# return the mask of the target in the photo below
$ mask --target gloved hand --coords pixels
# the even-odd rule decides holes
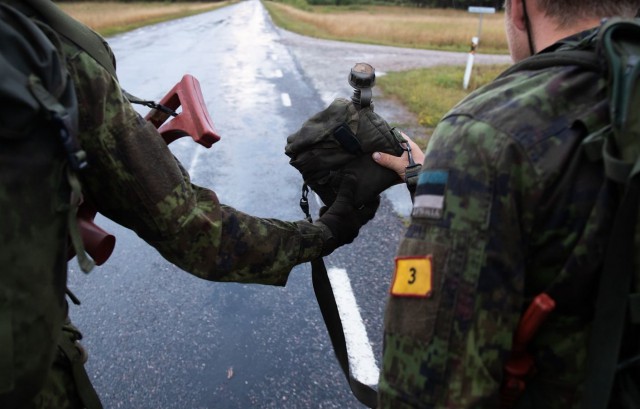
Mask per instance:
[[[325,240],[322,252],[322,256],[326,256],[342,245],[350,243],[358,236],[360,228],[373,218],[378,208],[380,201],[379,195],[372,200],[356,208],[355,201],[357,182],[356,176],[350,173],[346,173],[343,177],[335,200],[329,208],[323,207],[320,212],[320,218],[314,223],[321,224],[327,227],[330,233]]]

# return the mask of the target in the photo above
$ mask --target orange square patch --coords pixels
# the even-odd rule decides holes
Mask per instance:
[[[395,257],[395,271],[390,293],[395,296],[406,297],[417,297],[426,298],[431,294],[432,288],[432,255],[425,256]]]

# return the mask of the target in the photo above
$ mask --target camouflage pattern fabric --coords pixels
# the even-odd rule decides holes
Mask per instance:
[[[186,271],[207,280],[284,285],[293,266],[319,256],[322,247],[324,230],[306,222],[286,222],[277,220],[256,218],[220,204],[214,192],[191,184],[188,174],[174,157],[154,127],[135,112],[123,95],[117,81],[112,77],[87,54],[70,45],[64,45],[64,52],[68,57],[68,65],[77,90],[80,113],[80,142],[88,156],[89,168],[80,175],[86,197],[96,204],[99,212],[118,223],[133,230],[167,259]]]
[[[71,115],[72,89],[63,62],[63,56],[58,54],[55,47],[33,22],[11,8],[0,5],[0,59],[2,106],[0,113],[0,409],[25,408],[23,403],[39,391],[47,377],[47,372],[54,357],[65,313],[64,295],[66,280],[67,215],[69,211],[70,190],[65,177],[66,160],[59,132],[27,87],[29,75],[37,76],[44,88],[66,107]]]
[[[293,266],[317,258],[331,233],[326,226],[303,221],[289,222],[253,217],[221,204],[213,191],[191,184],[188,174],[173,156],[155,128],[139,116],[123,95],[117,80],[87,54],[64,40],[61,49],[76,90],[80,112],[78,137],[88,155],[89,168],[80,173],[85,199],[93,202],[101,214],[134,231],[168,260],[191,274],[207,280],[284,285]],[[70,385],[69,363],[57,357],[47,378],[46,368],[50,367],[65,318],[63,308],[66,277],[66,221],[69,193],[68,186],[52,199],[46,196],[29,197],[34,191],[49,192],[52,187],[63,186],[63,154],[57,140],[50,139],[25,142],[20,156],[10,157],[11,175],[23,175],[14,181],[16,185],[30,188],[24,195],[20,190],[9,191],[6,184],[0,185],[0,197],[14,213],[2,213],[3,224],[15,216],[16,231],[23,236],[10,236],[12,263],[38,263],[38,276],[23,276],[25,283],[35,285],[40,295],[23,300],[34,308],[47,308],[49,298],[58,305],[54,318],[59,324],[50,328],[37,322],[14,321],[15,330],[22,338],[12,340],[12,328],[0,328],[1,352],[12,342],[18,348],[28,344],[30,336],[41,352],[24,354],[24,361],[16,362],[39,376],[31,385],[17,385],[13,379],[0,384],[0,395],[16,387],[24,387],[24,393],[8,398],[18,408],[78,407],[77,394],[66,386]],[[10,317],[6,305],[13,291],[8,285],[0,289],[0,318]],[[12,374],[5,372],[6,354],[0,353],[0,381]],[[47,259],[31,257],[33,248],[49,249]],[[41,145],[56,153],[56,161],[38,154]],[[43,226],[36,232],[28,226],[36,221]],[[44,377],[48,380],[37,397],[33,398],[42,384]]]
[[[527,384],[527,394],[520,400],[518,408],[579,408],[596,279],[603,259],[614,197],[610,184],[604,182],[602,164],[587,161],[580,142],[588,131],[596,130],[608,123],[605,81],[595,73],[569,66],[535,71],[522,71],[498,80],[466,97],[443,118],[430,140],[418,185],[410,224],[398,250],[399,259],[385,315],[383,361],[379,389],[380,408],[499,408],[499,394],[504,364],[511,350],[512,339],[521,314],[533,297],[555,284],[557,308],[543,325],[530,346],[538,370]],[[425,283],[422,294],[411,290],[410,281]],[[570,288],[562,288],[563,277],[578,276]]]

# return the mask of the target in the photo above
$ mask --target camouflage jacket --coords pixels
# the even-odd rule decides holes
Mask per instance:
[[[245,282],[284,285],[293,266],[319,256],[323,245],[323,228],[303,221],[289,222],[253,217],[221,204],[213,191],[191,184],[188,173],[174,157],[154,127],[138,114],[124,96],[116,79],[87,54],[73,45],[65,43],[63,50],[76,88],[80,113],[80,143],[88,155],[89,166],[81,175],[84,193],[96,205],[99,212],[118,223],[134,231],[168,260],[188,272],[208,280]]]
[[[436,129],[429,144],[416,193],[410,225],[399,247],[395,274],[385,315],[384,348],[379,397],[381,408],[498,408],[504,364],[510,353],[513,335],[522,313],[534,296],[548,289],[559,304],[530,344],[537,368],[518,407],[545,408],[576,408],[580,403],[590,319],[592,313],[594,283],[601,264],[611,217],[612,188],[604,182],[602,164],[587,160],[581,142],[588,131],[596,130],[608,123],[605,82],[599,75],[571,65],[532,71],[521,71],[499,79],[468,96],[445,116]]]

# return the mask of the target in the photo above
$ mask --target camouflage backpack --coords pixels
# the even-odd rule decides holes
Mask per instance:
[[[607,80],[610,124],[601,129],[589,129],[588,124],[582,124],[589,133],[583,141],[583,148],[589,160],[602,162],[607,182],[617,186],[620,195],[597,289],[594,320],[592,326],[587,359],[588,368],[582,405],[584,409],[618,408],[623,409],[640,407],[640,270],[640,217],[640,129],[640,19],[627,19],[613,18],[603,22],[600,28],[574,48],[536,55],[512,66],[500,76],[505,76],[520,70],[539,69],[564,65],[576,65],[603,75]],[[574,283],[581,277],[569,277],[567,282]]]
[[[42,388],[54,358],[66,314],[65,300],[68,239],[70,228],[75,222],[75,204],[80,198],[80,187],[75,172],[86,165],[84,152],[80,150],[74,137],[77,129],[77,106],[75,92],[56,44],[57,37],[48,27],[38,24],[10,6],[0,3],[0,97],[2,101],[0,118],[0,407],[9,408],[33,395]],[[79,236],[73,233],[74,241],[78,242]]]

